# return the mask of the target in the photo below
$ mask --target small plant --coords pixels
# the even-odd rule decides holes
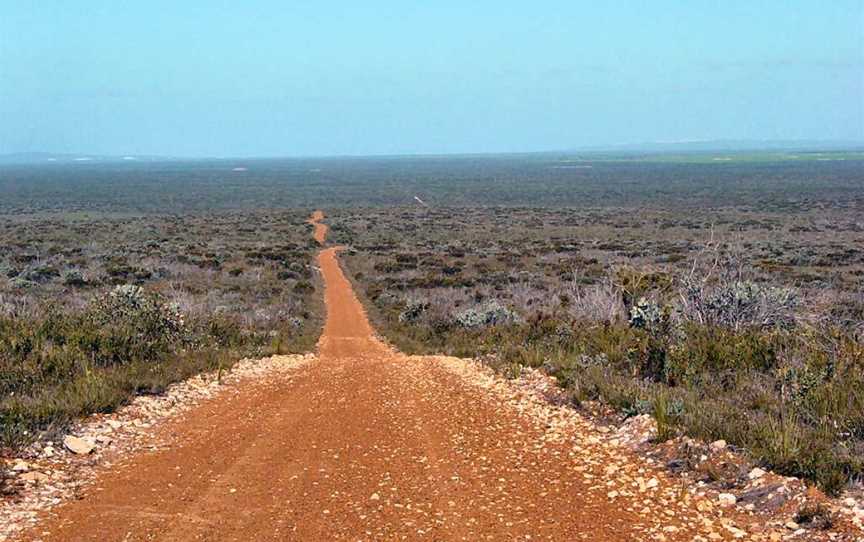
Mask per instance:
[[[6,261],[0,261],[0,277],[9,278],[13,278],[11,277],[17,276],[18,272],[13,265]]]
[[[418,320],[426,311],[429,307],[429,303],[424,300],[416,299],[410,299],[407,303],[405,309],[401,311],[398,318],[401,323],[412,323]]]
[[[788,414],[777,420],[769,420],[762,428],[765,453],[771,459],[774,464],[781,466],[792,465],[797,461],[802,448],[802,435],[794,414]]]
[[[806,527],[821,530],[828,530],[833,526],[835,522],[833,514],[829,508],[821,503],[816,504],[807,504],[798,511],[795,516],[795,522]]]
[[[219,360],[217,371],[217,384],[222,386],[223,382],[223,375],[225,371],[225,365],[224,360]]]
[[[594,367],[605,367],[609,365],[609,361],[608,357],[604,352],[596,355],[581,354],[576,357],[574,364],[582,369],[586,369]]]
[[[723,326],[738,330],[748,326],[763,328],[791,328],[795,322],[795,310],[799,304],[798,292],[791,288],[765,286],[749,281],[735,280],[710,289],[702,282],[689,281],[682,296],[684,304],[682,312],[685,319],[693,319],[703,324]]]
[[[69,269],[64,272],[63,277],[63,282],[65,285],[78,287],[87,285],[87,282],[80,270],[76,269]]]
[[[626,418],[652,413],[654,402],[644,399],[637,398],[629,404],[623,407],[622,412]]]
[[[653,403],[652,414],[657,424],[657,441],[664,442],[677,436],[678,431],[677,426],[677,420],[683,415],[683,402],[670,400],[668,393],[662,392],[655,397]]]
[[[654,335],[665,333],[668,330],[670,315],[668,308],[662,307],[655,302],[641,297],[630,309],[629,318],[629,322],[630,326],[638,329],[643,329]]]
[[[19,275],[10,279],[8,283],[10,287],[14,290],[29,290],[37,288],[38,284]]]
[[[299,294],[306,295],[313,293],[315,291],[315,287],[308,281],[304,280],[299,280],[293,288],[294,292]]]
[[[90,309],[90,317],[99,325],[113,327],[123,327],[143,341],[154,342],[173,342],[182,340],[187,330],[184,322],[184,318],[177,305],[165,302],[160,296],[146,291],[139,285],[118,285],[105,295],[95,300]]]
[[[517,314],[495,301],[490,301],[477,307],[470,308],[455,315],[455,322],[460,326],[464,328],[475,328],[503,324],[516,323],[522,320]]]

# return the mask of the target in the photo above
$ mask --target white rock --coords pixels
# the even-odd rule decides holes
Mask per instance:
[[[632,447],[636,447],[654,438],[657,433],[657,427],[656,422],[650,415],[644,414],[628,418],[625,422],[617,431],[617,436],[622,440],[625,445]]]
[[[749,472],[748,477],[750,480],[754,480],[758,479],[762,477],[766,474],[766,471],[758,467],[756,467]]]
[[[727,445],[727,441],[721,439],[711,443],[709,446],[711,450],[717,451],[721,451],[725,449]]]
[[[94,444],[90,439],[76,437],[72,435],[67,435],[63,441],[65,447],[72,452],[78,455],[86,455],[92,452],[94,448]]]
[[[848,497],[843,500],[844,505],[848,507],[853,508],[857,505],[857,501],[853,498],[852,497]]]
[[[43,473],[36,471],[32,471],[23,474],[19,477],[23,480],[27,482],[33,482],[40,483],[47,482],[50,478],[49,476]]]
[[[736,505],[737,499],[735,495],[728,493],[720,493],[718,496],[719,503],[723,506],[727,506]]]
[[[30,467],[28,463],[22,460],[17,460],[12,467],[12,471],[17,472],[26,472],[30,470]]]

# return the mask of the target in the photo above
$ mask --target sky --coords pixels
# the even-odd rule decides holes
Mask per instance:
[[[0,153],[38,152],[189,156],[296,156],[543,151],[633,143],[728,139],[755,140],[864,140],[864,0],[591,1],[571,0],[497,1],[321,0],[127,0],[0,0]]]

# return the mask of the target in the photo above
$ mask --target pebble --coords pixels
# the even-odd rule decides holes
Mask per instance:
[[[731,506],[736,504],[737,500],[736,496],[730,493],[720,493],[718,496],[718,500],[721,505],[726,506]]]
[[[754,480],[762,478],[766,473],[767,472],[757,466],[756,468],[754,468],[749,472],[748,477],[750,480]]]
[[[47,482],[50,478],[49,476],[41,472],[35,471],[24,473],[24,474],[20,476],[20,479],[26,482],[31,482],[40,483]]]
[[[95,445],[90,439],[77,437],[72,435],[67,435],[63,441],[64,446],[70,451],[78,455],[86,455],[94,451]]]

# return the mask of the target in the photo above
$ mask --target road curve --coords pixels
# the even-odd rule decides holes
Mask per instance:
[[[170,448],[136,456],[103,475],[79,500],[58,507],[28,538],[47,541],[102,541],[427,540],[431,541],[522,540],[697,540],[712,533],[729,540],[746,521],[729,528],[731,514],[697,512],[696,501],[662,473],[643,468],[636,458],[605,444],[581,425],[558,430],[524,410],[519,399],[471,374],[470,366],[445,358],[404,356],[378,340],[338,263],[336,248],[324,248],[317,257],[325,284],[327,316],[317,358],[285,377],[246,386],[196,407],[180,420],[168,422],[162,431],[175,443]],[[633,483],[613,482],[625,473]]]

